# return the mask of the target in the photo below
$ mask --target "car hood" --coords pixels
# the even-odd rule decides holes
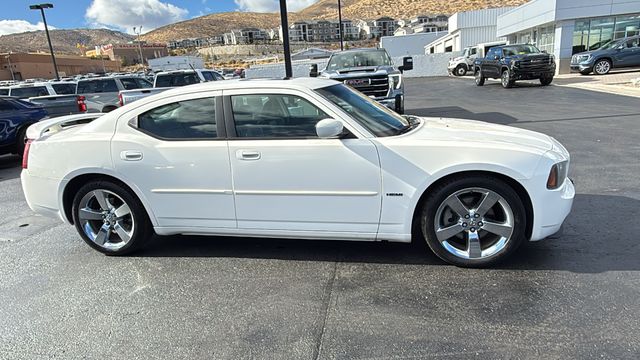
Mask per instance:
[[[429,118],[423,117],[419,118],[422,124],[419,128],[406,134],[407,140],[453,141],[458,142],[466,142],[470,144],[494,144],[498,146],[505,147],[533,150],[543,153],[553,148],[553,141],[549,136],[539,133],[509,126],[493,124],[479,121],[445,118]]]
[[[338,79],[361,78],[364,76],[389,75],[387,74],[398,73],[400,72],[392,66],[369,66],[365,67],[359,67],[345,68],[337,70],[323,70],[319,76],[332,79]]]

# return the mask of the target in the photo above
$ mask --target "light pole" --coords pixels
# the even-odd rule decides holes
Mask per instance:
[[[49,3],[39,4],[31,5],[28,7],[32,10],[40,10],[42,17],[44,25],[46,35],[51,55],[55,74],[56,80],[60,80],[59,76],[55,57],[51,41],[45,16],[44,9],[53,8],[53,4]]]
[[[11,62],[10,57],[11,53],[8,53],[6,57],[8,62],[9,68],[12,76],[12,80],[15,81],[15,77]]]
[[[292,69],[290,49],[290,44],[288,22],[288,17],[286,4],[286,0],[280,0],[280,6],[281,22],[283,37],[282,41],[283,41],[284,58],[285,64],[285,78],[293,78]]]
[[[136,27],[133,27],[133,31],[137,34],[138,43],[140,59],[140,63],[144,69],[144,60],[143,56],[141,43],[140,39],[140,35],[142,30],[142,26],[141,25],[138,29],[137,33],[136,31]]]
[[[341,0],[338,0],[338,10],[339,22],[339,26],[340,46],[342,52],[344,50],[343,37],[342,14],[341,16]]]

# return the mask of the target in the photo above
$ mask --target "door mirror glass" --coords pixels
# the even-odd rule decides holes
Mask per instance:
[[[318,75],[318,64],[312,64],[310,67],[310,71],[309,76],[312,77],[317,77]]]
[[[319,121],[316,125],[316,132],[319,138],[335,138],[341,135],[344,129],[342,122],[334,119],[329,118],[325,119]]]

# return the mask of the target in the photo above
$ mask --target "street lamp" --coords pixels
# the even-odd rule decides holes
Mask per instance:
[[[46,20],[44,9],[53,8],[53,4],[49,3],[39,4],[31,5],[28,7],[32,10],[40,10],[42,17],[44,25],[46,35],[51,55],[55,74],[56,80],[60,80],[59,76],[55,57],[50,37]]]
[[[290,45],[288,22],[287,13],[286,0],[280,0],[280,9],[283,43],[284,56],[285,66],[285,78],[293,78],[292,69],[290,49]]]
[[[137,34],[138,43],[140,59],[140,63],[143,68],[144,68],[144,60],[143,56],[141,43],[140,39],[140,35],[142,30],[142,26],[141,25],[138,29],[137,33],[136,31],[136,27],[133,27],[133,31]]]

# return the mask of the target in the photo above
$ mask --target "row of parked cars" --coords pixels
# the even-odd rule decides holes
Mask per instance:
[[[26,135],[26,129],[31,125],[45,118],[74,114],[95,113],[97,118],[99,114],[112,111],[121,106],[139,99],[171,88],[203,82],[224,80],[223,75],[213,70],[201,69],[162,72],[156,73],[152,81],[138,74],[97,77],[87,77],[76,82],[66,81],[27,82],[0,87],[0,154],[13,153],[22,154]]]

